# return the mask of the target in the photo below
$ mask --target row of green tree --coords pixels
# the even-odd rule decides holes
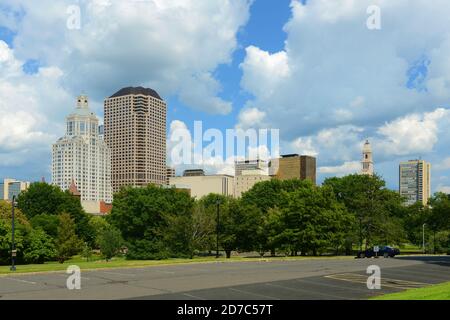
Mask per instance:
[[[292,180],[272,180],[258,183],[239,199],[212,194],[197,200],[182,190],[151,185],[144,188],[124,188],[115,194],[112,213],[106,217],[90,216],[84,212],[78,199],[54,186],[43,183],[35,183],[25,192],[19,196],[16,212],[16,243],[19,263],[38,263],[51,260],[64,261],[77,253],[89,258],[93,250],[99,250],[107,260],[123,251],[128,259],[162,259],[172,257],[191,257],[216,250],[216,234],[221,249],[229,256],[233,251],[296,255],[341,254],[353,254],[355,249],[384,244],[397,245],[409,243],[421,246],[424,227],[428,251],[435,252],[448,252],[450,245],[450,200],[448,195],[438,193],[430,200],[429,207],[418,203],[407,207],[397,192],[387,189],[383,180],[379,176],[350,175],[340,178],[328,178],[318,187],[308,181]],[[0,263],[9,263],[11,238],[11,205],[0,201]]]
[[[261,254],[281,252],[292,255],[315,255],[324,253],[343,254],[353,254],[355,248],[365,249],[373,245],[402,245],[406,243],[421,245],[423,223],[427,226],[428,248],[435,252],[447,252],[450,245],[450,200],[447,195],[438,193],[430,201],[430,207],[417,204],[407,207],[398,193],[386,188],[383,180],[379,176],[351,175],[345,177],[327,179],[322,186],[315,186],[308,181],[292,180],[285,181],[273,180],[258,183],[239,199],[212,194],[198,200],[192,199],[186,192],[152,186],[145,188],[125,188],[115,195],[113,210],[108,219],[109,223],[120,230],[128,248],[127,257],[134,259],[159,259],[176,256],[192,257],[200,252],[215,250],[217,232],[219,236],[219,246],[229,257],[232,251],[256,251]]]
[[[15,244],[17,251],[16,263],[42,263],[46,261],[56,261],[63,262],[77,254],[83,254],[87,259],[91,256],[93,250],[99,250],[106,259],[113,257],[119,252],[122,244],[122,239],[118,230],[113,227],[102,217],[87,215],[81,206],[80,201],[68,192],[63,192],[58,187],[43,183],[33,183],[27,191],[20,194],[15,211]],[[5,201],[0,201],[0,264],[9,264],[11,260],[12,204]]]

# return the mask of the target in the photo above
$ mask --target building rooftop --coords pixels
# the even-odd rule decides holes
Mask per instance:
[[[151,96],[157,99],[162,100],[163,100],[155,90],[149,88],[139,87],[126,87],[121,89],[111,96],[109,97],[111,98],[129,95],[142,95]]]

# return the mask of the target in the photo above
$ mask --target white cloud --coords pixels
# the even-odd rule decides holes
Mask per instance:
[[[446,133],[450,122],[450,109],[439,108],[433,111],[421,114],[410,114],[387,123],[378,129],[377,132],[380,136],[375,142],[379,151],[391,155],[405,155],[425,153],[431,152],[438,141],[439,133]]]
[[[238,118],[238,123],[235,127],[245,129],[250,128],[256,128],[261,126],[266,115],[266,113],[262,111],[255,107],[251,108],[245,108],[240,111]]]
[[[361,163],[357,161],[352,161],[350,162],[345,162],[341,165],[335,166],[328,166],[320,167],[318,168],[318,172],[324,174],[334,174],[340,176],[346,175],[348,174],[357,173],[361,171]]]
[[[448,194],[450,194],[450,186],[440,185],[439,185],[436,190],[438,192],[442,192]]]
[[[256,95],[262,97],[267,97],[273,95],[278,83],[279,83],[284,79],[288,79],[290,71],[287,54],[283,51],[271,54],[254,46],[250,46],[246,48],[246,56],[243,62],[240,66],[244,71],[243,77],[241,83],[242,87]]]
[[[5,0],[7,5],[20,5],[26,13],[17,26],[17,34],[14,44],[21,59],[36,58],[51,66],[57,66],[65,72],[64,84],[74,95],[88,89],[95,100],[101,101],[104,97],[110,95],[123,86],[143,85],[152,87],[164,96],[178,94],[181,100],[196,110],[220,114],[228,114],[232,108],[231,103],[218,97],[221,87],[212,74],[219,64],[231,63],[232,53],[237,48],[236,34],[249,18],[250,0],[226,0],[212,1],[182,0],[116,1],[81,1],[81,29],[70,30],[66,26],[66,21],[69,17],[66,11],[69,5],[73,5],[73,1],[66,0],[57,2],[44,0],[38,2],[23,0]]]

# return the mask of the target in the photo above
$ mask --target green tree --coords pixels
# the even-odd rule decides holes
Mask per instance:
[[[43,263],[46,261],[53,260],[57,254],[53,240],[50,236],[45,233],[45,231],[40,228],[34,229],[27,235],[23,251],[23,258],[26,263]]]
[[[215,234],[215,221],[214,217],[211,213],[211,210],[207,210],[201,201],[196,201],[191,214],[181,215],[170,215],[166,216],[168,223],[168,228],[166,234],[166,240],[170,245],[170,247],[174,256],[186,256],[192,259],[195,254],[203,250],[210,250],[213,246],[213,238]]]
[[[401,218],[403,214],[402,207],[402,200],[396,192],[386,189],[385,182],[378,176],[354,174],[339,178],[327,178],[322,185],[331,187],[334,191],[338,200],[345,205],[348,211],[354,215],[355,221],[353,225],[352,242],[358,243],[361,248],[364,243],[366,248],[373,244],[386,243],[384,244],[401,243],[405,238]]]
[[[75,225],[74,221],[68,213],[63,213],[59,215],[58,238],[57,236],[56,243],[57,257],[59,262],[62,263],[78,253],[79,253],[82,248],[83,244],[81,240],[77,236],[75,232]]]
[[[93,242],[91,234],[92,233],[88,225],[89,217],[84,211],[78,198],[71,195],[69,191],[62,191],[59,187],[42,182],[35,182],[37,183],[32,183],[28,189],[20,194],[18,198],[18,207],[26,216],[29,220],[38,215],[58,215],[62,213],[68,213],[74,220],[76,224],[76,229],[77,235],[87,241]]]
[[[57,231],[59,222],[58,216],[55,215],[45,214],[34,215],[30,220],[31,226],[36,229],[40,228],[46,232],[44,233],[46,233],[54,239],[56,239],[58,230]]]
[[[194,201],[186,192],[171,188],[169,189],[153,185],[150,185],[144,188],[134,188],[130,187],[124,188],[115,194],[112,212],[107,218],[108,222],[121,231],[123,238],[126,243],[128,249],[127,258],[132,259],[160,259],[167,258],[171,253],[170,244],[165,241],[166,237],[165,234],[169,227],[167,217],[172,215],[179,216],[190,216],[193,207]]]
[[[11,221],[2,219],[0,219],[0,264],[9,264],[11,261]],[[15,231],[15,244],[17,252],[17,256],[16,261],[20,263],[23,258],[23,251],[25,243],[25,235],[27,232],[27,228],[22,225],[18,224]]]
[[[12,207],[11,203],[3,200],[0,200],[0,220],[3,220],[8,222],[11,223]],[[16,208],[15,209],[15,219],[16,223],[26,226],[29,226],[29,222],[26,216],[24,215],[20,209]]]
[[[337,201],[331,187],[317,187],[310,185],[303,185],[305,186],[292,192],[288,193],[288,206],[282,210],[283,231],[276,237],[278,241],[284,245],[286,251],[291,251],[291,255],[299,251],[304,255],[311,252],[314,256],[328,248],[340,248],[344,243],[345,237],[354,218],[349,214],[344,206]]]
[[[103,256],[107,261],[118,254],[123,242],[120,231],[110,225],[109,227],[102,228],[99,232],[97,240],[100,250]]]

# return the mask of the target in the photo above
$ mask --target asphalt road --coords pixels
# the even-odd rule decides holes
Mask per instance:
[[[0,299],[182,299],[203,300],[222,299],[254,300],[275,299],[366,299],[373,296],[442,282],[450,281],[450,256],[426,257],[406,257],[370,259],[321,259],[281,261],[274,260],[247,262],[220,262],[148,267],[142,268],[127,268],[81,272],[81,290],[68,290],[66,286],[68,275],[62,272],[6,276],[0,276]],[[366,270],[369,265],[378,265],[381,270],[381,290],[369,290],[366,284],[367,276]]]

